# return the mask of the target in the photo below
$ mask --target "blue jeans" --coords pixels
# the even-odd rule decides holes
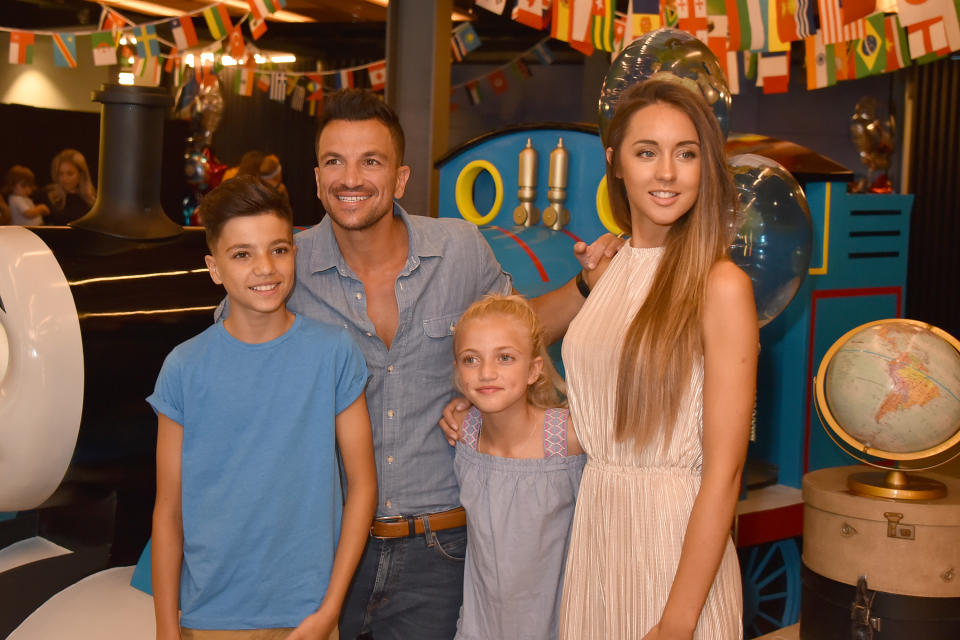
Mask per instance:
[[[467,536],[465,526],[431,533],[429,541],[424,535],[394,539],[369,538],[341,612],[340,627],[341,640],[353,640],[361,633],[370,634],[374,640],[449,640],[454,637],[463,594],[463,575]]]

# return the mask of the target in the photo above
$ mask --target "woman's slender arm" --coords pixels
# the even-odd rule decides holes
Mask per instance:
[[[758,325],[750,278],[731,262],[724,260],[714,266],[708,280],[703,323],[704,367],[703,402],[703,462],[701,487],[695,500],[687,527],[678,568],[661,620],[647,638],[690,638],[697,626],[701,612],[718,569],[729,537],[745,459],[755,394],[757,361],[759,348]]]
[[[182,426],[161,413],[158,417],[157,461],[157,486],[152,529],[151,556],[152,578],[157,635],[158,640],[180,639],[179,617],[179,596],[183,546],[183,535],[181,501],[181,460],[183,433]]]

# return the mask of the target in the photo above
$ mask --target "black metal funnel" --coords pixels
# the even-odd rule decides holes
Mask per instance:
[[[74,227],[130,240],[158,240],[179,236],[184,230],[164,213],[160,200],[162,139],[165,116],[173,101],[164,88],[105,84],[92,95],[92,100],[102,102],[101,115],[99,161],[99,182],[96,202],[86,215],[69,224]]]

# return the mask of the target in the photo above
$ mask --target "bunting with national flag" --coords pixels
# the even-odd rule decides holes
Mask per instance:
[[[834,61],[834,72],[837,82],[856,79],[856,67],[854,59],[855,55],[853,49],[849,46],[847,41],[840,41],[827,46],[829,52],[832,46]]]
[[[121,29],[128,24],[134,24],[129,21],[121,14],[114,10],[108,7],[102,7],[101,15],[98,27],[98,31],[109,31],[114,39],[114,46],[117,46],[121,33]]]
[[[494,93],[498,95],[506,92],[509,87],[509,84],[502,69],[498,69],[486,77]]]
[[[256,87],[261,91],[265,93],[270,92],[271,84],[269,75],[264,73],[257,73],[256,76]]]
[[[385,89],[386,79],[386,60],[381,60],[367,66],[368,77],[372,91],[379,91]]]
[[[864,37],[855,43],[856,66],[856,77],[862,77],[883,73],[886,68],[886,49],[884,36],[885,30],[883,13],[878,12],[865,18],[864,31]]]
[[[841,19],[843,24],[848,24],[855,21],[873,14],[876,10],[876,0],[840,0]]]
[[[886,15],[884,21],[885,33],[886,63],[885,72],[891,72],[906,67],[911,63],[907,40],[906,30],[900,24],[897,14]]]
[[[211,35],[214,40],[219,40],[227,36],[233,25],[231,21],[225,5],[223,3],[219,3],[202,11],[203,15]]]
[[[510,68],[518,78],[518,79],[523,80],[530,78],[531,74],[529,68],[522,58],[518,58],[511,63]]]
[[[294,87],[291,100],[291,107],[296,111],[303,111],[306,93],[306,89],[302,86],[298,85]]]
[[[918,33],[923,32],[929,33],[932,38],[931,43],[935,41],[941,28],[947,43],[946,47],[951,51],[960,50],[960,21],[957,16],[960,11],[960,3],[955,0],[902,0],[898,3],[900,23],[905,27],[909,27],[923,23],[930,23],[922,29],[914,30]],[[935,23],[939,19],[942,23],[941,27],[936,27]],[[943,48],[934,45],[935,50]]]
[[[659,0],[659,5],[660,17],[664,27],[671,28],[678,28],[679,12],[677,5],[676,0]]]
[[[677,27],[682,30],[693,35],[705,44],[707,43],[708,35],[708,29],[707,6],[706,0],[676,0],[677,12],[678,18],[677,23]]]
[[[591,37],[591,41],[594,48],[610,52],[614,51],[614,6],[615,2],[612,0],[592,0],[591,23],[590,29]]]
[[[477,82],[467,82],[464,88],[468,99],[472,105],[480,104],[482,97]]]
[[[182,51],[190,48],[198,44],[198,38],[196,34],[192,18],[188,15],[184,15],[174,19],[170,22],[172,30],[172,34],[178,49]]]
[[[726,15],[720,14],[711,14],[709,18],[713,26],[708,35],[707,45],[716,57],[727,81],[728,87],[733,95],[739,94],[739,68],[737,52],[728,48],[728,19]],[[712,0],[721,2],[723,0]],[[712,10],[708,6],[708,11]]]
[[[764,94],[787,93],[789,88],[789,51],[768,53],[763,51],[759,55],[757,71],[758,83],[762,85]]]
[[[286,74],[282,72],[273,72],[269,74],[270,78],[269,98],[272,100],[282,102],[286,100],[286,87],[287,81]]]
[[[134,34],[136,38],[137,57],[142,58],[154,57],[159,56],[159,43],[155,25],[150,24],[138,27],[134,29]]]
[[[95,66],[108,66],[117,64],[117,59],[116,42],[111,31],[102,31],[91,34],[91,46],[93,61]]]
[[[257,18],[251,14],[248,21],[248,27],[254,40],[258,40],[267,30],[266,20],[262,18]]]
[[[627,38],[627,18],[616,15],[614,23],[614,51],[617,52],[622,51],[629,42]]]
[[[545,41],[542,41],[534,46],[532,51],[537,58],[540,64],[544,65],[548,65],[552,64],[554,60],[554,56],[552,52]]]
[[[287,5],[285,0],[247,0],[251,10],[252,15],[259,20],[263,20],[269,15],[274,13]]]
[[[352,88],[354,87],[353,74],[352,70],[348,70],[340,70],[333,74],[334,87],[337,89]]]
[[[178,54],[178,49],[175,47],[173,47],[166,57],[166,61],[164,67],[164,72],[169,73],[180,63],[180,58]]]
[[[451,40],[451,45],[454,56],[457,61],[460,61],[470,52],[480,47],[481,43],[479,36],[471,23],[466,22],[453,29]]]
[[[781,41],[788,42],[806,39],[815,32],[816,16],[816,0],[776,0],[776,16],[777,34]]]
[[[515,21],[538,30],[544,30],[547,26],[550,19],[550,13],[545,11],[548,0],[518,0],[512,11],[511,18]]]
[[[863,20],[859,19],[847,24],[843,23],[840,7],[839,0],[818,0],[818,6],[820,21],[820,31],[823,36],[824,44],[826,45],[860,39],[863,37]]]
[[[913,24],[906,27],[909,50],[913,60],[920,64],[924,64],[940,58],[951,53],[943,18],[937,17]]]
[[[807,76],[807,90],[813,90],[828,87],[836,83],[835,75],[833,70],[834,64],[832,46],[829,52],[819,31],[804,39],[805,47],[805,64]]]
[[[768,52],[781,52],[790,50],[790,41],[785,41],[780,38],[777,19],[777,11],[778,9],[777,0],[761,0],[764,14],[766,29],[765,33],[766,37],[766,42],[764,50]]]
[[[76,47],[75,36],[70,33],[52,33],[54,60],[55,66],[77,68]]]
[[[251,69],[242,68],[237,70],[236,79],[236,94],[243,96],[252,96],[255,82],[255,72]]]
[[[566,42],[570,41],[571,25],[571,4],[572,0],[553,0],[551,8],[551,32],[550,34],[552,38]]]
[[[148,58],[137,58],[134,65],[134,74],[139,80],[135,83],[153,86],[159,86],[162,77],[162,73],[158,56],[152,56]]]
[[[596,0],[569,0],[571,17],[570,22],[570,42],[590,43],[590,48],[592,51],[591,32],[593,9]]]
[[[761,5],[761,0],[725,0],[727,10],[730,47],[733,50],[762,50],[765,45],[764,20]]]
[[[628,5],[627,20],[627,34],[625,38],[628,42],[645,33],[658,29],[661,23],[659,0],[630,0]]]
[[[502,15],[506,5],[506,0],[475,0],[475,5],[498,15]]]
[[[238,23],[230,29],[228,42],[229,42],[230,55],[235,59],[240,60],[246,52],[245,42],[241,32],[241,23]]]
[[[10,64],[32,64],[35,42],[35,34],[31,32],[17,31],[10,31],[10,38],[9,56],[8,60]]]

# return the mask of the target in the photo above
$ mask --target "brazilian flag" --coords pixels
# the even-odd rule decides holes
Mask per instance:
[[[855,49],[856,53],[856,78],[883,73],[887,67],[884,16],[883,12],[878,12],[867,17],[864,21],[864,35],[862,39],[856,41]]]

